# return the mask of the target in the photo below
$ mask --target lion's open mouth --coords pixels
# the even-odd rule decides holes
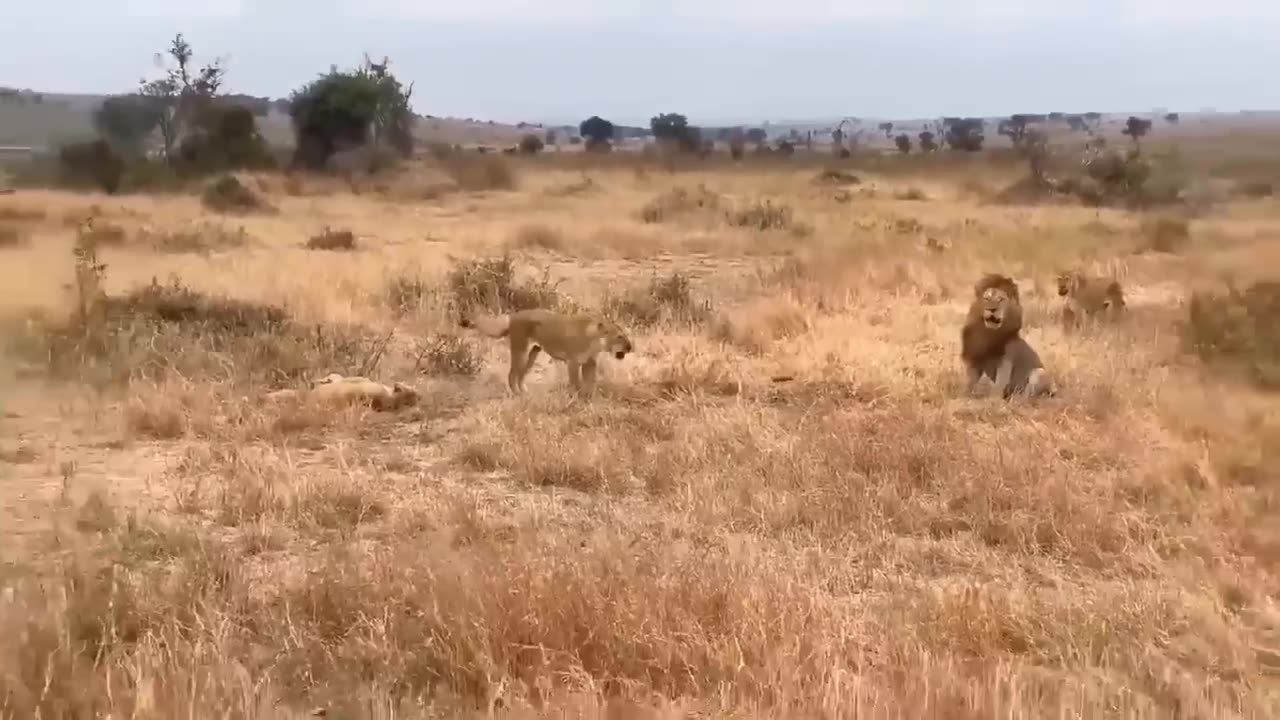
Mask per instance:
[[[984,325],[989,328],[998,328],[1002,323],[1001,319],[993,313],[986,313],[983,317]]]

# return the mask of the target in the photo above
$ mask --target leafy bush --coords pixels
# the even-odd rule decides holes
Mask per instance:
[[[961,151],[976,152],[981,150],[985,141],[984,128],[984,121],[980,118],[962,118],[954,117],[944,119],[944,140],[951,149]]]
[[[70,186],[93,187],[112,194],[119,190],[125,171],[125,162],[105,139],[70,143],[61,147],[58,154],[60,178],[63,183]]]
[[[387,69],[387,62],[373,63],[366,58],[365,65],[351,71],[341,72],[336,69],[294,92],[291,98],[290,113],[296,137],[295,165],[315,170],[323,169],[331,156],[340,150],[372,143],[392,147],[406,157],[412,152],[412,125],[414,117],[409,102],[413,86],[403,87]]]
[[[125,154],[141,155],[145,139],[156,130],[160,123],[164,109],[156,99],[135,93],[108,97],[93,113],[92,122],[99,135],[113,144],[117,150]]]
[[[536,154],[544,149],[545,144],[542,138],[535,134],[531,133],[527,133],[521,137],[518,146],[520,152],[528,155]]]
[[[256,117],[249,108],[216,100],[203,105],[195,114],[178,146],[175,166],[182,175],[201,175],[239,169],[255,169],[268,168],[274,165],[274,159],[267,144],[258,130]]]
[[[586,140],[586,150],[597,151],[607,151],[611,149],[611,143],[616,129],[613,123],[598,116],[593,116],[580,123],[579,130],[581,137]],[[576,144],[571,137],[571,144]]]

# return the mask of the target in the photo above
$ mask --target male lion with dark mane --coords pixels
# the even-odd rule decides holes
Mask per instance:
[[[1013,280],[1003,275],[988,273],[974,285],[974,299],[969,308],[961,336],[961,357],[967,372],[967,390],[971,395],[984,375],[994,382],[993,392],[1008,400],[1013,395],[1038,396],[1055,395],[1053,385],[1037,353],[1020,335],[1023,322],[1023,315],[1018,288]]]

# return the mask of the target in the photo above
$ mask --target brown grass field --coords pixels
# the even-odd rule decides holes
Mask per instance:
[[[1280,208],[1271,197],[1231,199],[1164,225],[1129,211],[1059,205],[1005,206],[983,200],[1017,170],[887,162],[854,170],[862,183],[815,181],[819,164],[747,163],[673,172],[621,160],[596,167],[547,158],[496,158],[480,169],[412,167],[397,176],[355,183],[315,177],[241,176],[265,203],[249,214],[212,213],[195,193],[117,197],[26,189],[0,198],[0,277],[5,340],[0,426],[0,717],[472,717],[695,718],[1257,718],[1280,717],[1280,411],[1275,395],[1230,363],[1204,362],[1185,346],[1191,292],[1280,275]],[[638,352],[622,361],[605,358],[601,391],[589,402],[568,393],[564,365],[542,358],[521,398],[507,393],[505,344],[456,327],[457,301],[602,309],[628,328]],[[1060,383],[1058,398],[1007,402],[963,394],[958,335],[974,281],[990,270],[1019,280],[1030,339]],[[263,392],[362,369],[369,377],[415,385],[422,402],[399,412],[266,403]],[[1066,334],[1056,322],[1055,272],[1068,266],[1115,274],[1125,284],[1130,312],[1125,322]]]

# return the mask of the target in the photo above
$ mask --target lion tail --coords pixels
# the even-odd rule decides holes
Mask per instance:
[[[465,314],[459,319],[459,327],[474,329],[494,338],[503,338],[508,335],[510,328],[509,318],[473,318]]]

